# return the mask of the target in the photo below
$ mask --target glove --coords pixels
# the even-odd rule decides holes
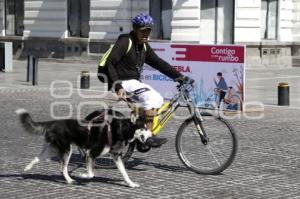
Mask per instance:
[[[189,84],[193,85],[195,82],[196,81],[188,76],[182,76],[178,78],[175,80],[181,84]]]

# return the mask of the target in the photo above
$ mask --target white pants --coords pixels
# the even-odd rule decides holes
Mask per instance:
[[[163,102],[163,97],[155,90],[150,86],[139,81],[134,79],[130,80],[126,80],[122,81],[122,86],[127,92],[131,93],[139,89],[146,88],[150,89],[137,95],[138,102],[142,104],[145,110],[149,110],[153,108],[159,108],[162,106]]]

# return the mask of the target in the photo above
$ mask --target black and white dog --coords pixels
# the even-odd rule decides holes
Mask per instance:
[[[72,151],[72,144],[76,145],[86,151],[86,162],[87,174],[80,174],[80,177],[85,178],[94,178],[94,161],[96,157],[109,153],[112,157],[117,167],[118,168],[127,184],[131,187],[139,187],[138,184],[131,181],[126,171],[120,155],[120,150],[130,142],[136,139],[140,140],[142,142],[151,136],[151,132],[145,128],[144,120],[132,117],[129,119],[113,118],[109,124],[105,119],[101,125],[97,124],[98,125],[91,124],[90,127],[84,126],[80,124],[80,121],[73,119],[57,120],[42,122],[37,122],[33,121],[29,113],[24,109],[18,109],[16,112],[19,116],[20,121],[23,127],[28,133],[36,135],[43,135],[45,139],[45,143],[41,153],[36,157],[25,167],[24,171],[30,170],[34,165],[44,159],[48,158],[51,153],[55,152],[61,163],[61,169],[64,177],[68,183],[72,183],[76,182],[69,176],[68,170],[68,166]]]

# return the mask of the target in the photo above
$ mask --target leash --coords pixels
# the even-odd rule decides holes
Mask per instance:
[[[88,145],[90,144],[91,130],[93,126],[95,120],[96,121],[98,119],[102,119],[103,117],[103,122],[105,122],[107,126],[107,141],[110,148],[112,147],[112,138],[111,125],[109,121],[105,119],[105,117],[106,111],[104,111],[99,114],[99,115],[95,117],[90,120],[87,126],[87,131],[88,135],[87,144]]]
[[[89,120],[87,127],[87,135],[88,133],[87,145],[89,145],[90,144],[91,130],[95,121],[98,119],[103,119],[103,122],[105,122],[107,126],[107,142],[110,148],[112,148],[112,135],[111,126],[110,122],[106,119],[105,120],[105,115],[108,112],[104,111]],[[133,99],[129,98],[119,98],[118,101],[124,101],[131,110],[133,110],[134,106],[132,105],[136,102]],[[146,88],[142,88],[138,89],[131,93],[128,93],[129,96],[136,96],[142,93],[150,90],[151,89],[144,87]]]

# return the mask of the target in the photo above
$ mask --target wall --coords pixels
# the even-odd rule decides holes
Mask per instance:
[[[200,39],[200,0],[173,0],[173,18],[171,24],[172,28],[171,39],[174,42],[195,42],[199,43]]]
[[[292,16],[293,0],[279,0],[278,27],[278,38],[269,40],[268,39],[262,40],[262,21],[261,0],[236,0],[235,21],[235,43],[243,43],[247,45],[247,49],[246,54],[247,57],[246,62],[247,67],[255,68],[268,67],[280,68],[289,67],[292,65],[291,52],[291,47],[289,42],[293,41],[292,30],[293,29]]]
[[[298,0],[294,0],[293,2],[294,6],[292,7],[294,7],[293,14],[293,21],[294,25],[293,32],[293,40],[297,42],[300,42],[300,1]]]
[[[0,38],[9,41],[19,39],[24,57],[28,54],[36,54],[41,57],[54,57],[61,58],[74,55],[73,49],[79,49],[76,55],[80,56],[83,51],[87,51],[88,54],[93,54],[98,55],[106,51],[109,45],[122,33],[128,33],[131,29],[131,19],[137,14],[141,12],[149,12],[150,0],[91,0],[90,20],[89,23],[90,27],[89,38],[68,37],[67,12],[68,8],[67,4],[67,0],[25,0],[24,33],[24,37],[12,37],[6,36]],[[300,65],[300,0],[279,0],[278,33],[278,40],[262,40],[261,37],[261,0],[235,0],[234,23],[234,44],[247,44],[247,65],[255,67],[269,67],[274,66],[284,67],[290,65],[290,59],[291,55],[299,58],[298,65]],[[201,15],[206,14],[201,9],[201,0],[172,0],[173,17],[171,23],[172,30],[171,37],[171,42],[196,43],[208,43],[208,41],[214,42],[214,34],[210,34],[209,24],[214,26],[215,22],[211,20],[201,22]],[[219,16],[218,25],[225,34],[222,27],[229,26],[225,20],[223,25],[219,23],[228,18],[224,17],[226,13],[221,10],[227,2],[226,0],[220,0]],[[4,34],[4,0],[0,0],[0,36]],[[220,43],[231,39],[220,36],[218,31],[218,37],[221,38]],[[208,39],[208,35],[213,37]]]
[[[42,37],[59,38],[63,38],[67,37],[67,0],[25,0],[24,9],[24,37]]]
[[[300,1],[298,0],[294,0],[293,3],[294,4],[293,7],[294,7],[293,12],[293,21],[294,25],[292,33],[293,33],[293,38],[294,44],[292,48],[293,62],[293,66],[295,66],[300,67]]]
[[[261,14],[261,1],[259,0],[236,0],[235,11],[235,29],[234,27],[235,42],[259,42],[261,39],[261,32],[260,28],[261,24],[260,18]]]
[[[278,18],[279,24],[279,41],[285,42],[289,42],[293,41],[293,37],[292,33],[293,27],[293,0],[280,0],[279,3],[279,20]]]
[[[117,38],[121,33],[128,33],[132,27],[131,23],[131,19],[136,15],[142,12],[149,13],[149,1],[147,0],[91,0],[90,23],[90,29],[89,38],[92,40],[110,39],[113,40]]]

